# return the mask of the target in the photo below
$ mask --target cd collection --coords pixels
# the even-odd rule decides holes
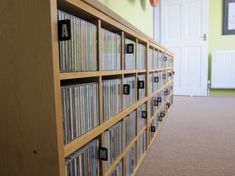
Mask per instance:
[[[151,98],[149,102],[149,113],[151,118],[154,114],[154,102],[155,104],[154,100],[156,99],[152,98]]]
[[[154,76],[153,84],[153,88],[154,92],[157,91],[159,84],[158,86],[159,82],[159,79],[158,72],[154,72],[153,75],[154,73],[153,78]]]
[[[60,10],[58,10],[58,18],[59,22],[63,20],[70,20],[71,40],[59,41],[59,48],[60,68],[61,72],[65,72],[88,71],[93,71],[97,70],[97,29],[96,25],[93,24],[83,20],[75,16],[69,14]]]
[[[138,43],[137,46],[137,69],[145,69],[146,67],[146,58],[145,60],[146,56],[146,46],[140,43]]]
[[[127,108],[132,105],[136,102],[136,97],[135,93],[136,85],[136,78],[135,76],[131,76],[129,77],[125,77],[123,82],[124,86],[124,93],[123,100],[124,108]]]
[[[66,85],[61,87],[62,101],[63,118],[64,132],[64,143],[66,144],[85,133],[89,131],[98,125],[99,125],[98,114],[98,84],[96,83],[88,83],[84,84],[80,84]]]
[[[150,95],[152,92],[153,94],[154,89],[153,91],[154,77],[153,73],[149,73],[149,81],[148,82],[149,86],[148,87]]]
[[[166,55],[156,49],[152,46],[147,50],[147,43],[131,38],[124,38],[123,42],[120,33],[112,29],[108,30],[104,28],[103,24],[99,31],[96,25],[58,9],[58,33],[64,32],[68,34],[68,39],[63,39],[58,34],[59,43],[59,59],[60,73],[71,72],[114,70],[141,70],[149,68],[153,69],[169,67],[173,67],[173,58]],[[110,127],[106,127],[102,132],[102,138],[94,138],[82,147],[65,158],[65,164],[66,176],[99,176],[104,169],[105,173],[110,167],[122,154],[129,145],[131,147],[126,151],[124,160],[120,160],[109,175],[112,176],[131,176],[140,160],[147,150],[147,135],[152,140],[157,129],[159,117],[163,118],[162,114],[167,112],[167,110],[173,102],[173,86],[169,86],[159,92],[147,102],[145,102],[123,118]],[[101,85],[102,89],[99,96],[99,89],[98,82],[89,82],[87,78],[84,83],[68,83],[74,81],[61,81],[61,90],[62,108],[64,135],[64,143],[69,147],[71,141],[77,139],[82,135],[90,131],[96,127],[121,113],[121,112],[147,96],[147,90],[151,93],[155,92],[165,84],[173,80],[173,71],[150,70],[149,77],[147,77],[148,73],[130,73],[121,76],[110,77],[110,75],[101,77],[102,81]],[[106,159],[99,158],[103,147],[106,158]],[[147,124],[147,117],[154,117],[150,123],[150,128]],[[135,142],[131,143],[140,131],[143,131]],[[123,64],[121,59],[122,47],[125,49],[124,53]],[[66,30],[59,28],[60,24],[66,24]],[[98,51],[98,38],[100,46],[101,51]],[[102,104],[99,105],[99,97],[101,97]],[[97,54],[100,53],[99,64]],[[104,116],[99,117],[100,113]],[[146,58],[146,57],[148,57],[148,64]],[[102,109],[98,109],[101,105]]]
[[[158,62],[159,58],[158,60],[159,56],[158,54],[160,53],[156,50],[154,50],[154,64],[153,62],[154,66],[154,69],[157,69],[158,67]]]
[[[131,176],[133,173],[136,166],[136,143],[134,143],[127,153],[127,155],[125,156],[125,160],[126,174],[125,172],[126,176]]]
[[[145,81],[145,75],[141,74],[143,75],[138,75],[137,81],[138,87],[137,91],[138,91],[137,95],[137,99],[139,100],[145,98],[146,94],[146,91],[145,86],[146,88]]]
[[[158,72],[158,80],[159,78],[158,82],[158,86],[157,84],[158,88],[161,88],[163,85],[163,81],[162,76],[163,72]]]
[[[109,176],[122,176],[123,175],[122,172],[123,174],[122,165],[122,161],[120,161],[116,167]]]
[[[154,60],[153,55],[154,57],[153,53],[154,55],[153,50],[152,48],[149,48],[149,54],[148,63],[148,67],[149,69],[153,69],[154,67]]]
[[[143,129],[146,125],[147,113],[146,104],[144,104],[140,106],[137,108],[137,133]]]
[[[68,157],[65,160],[65,166],[66,176],[99,176],[100,174],[99,162],[98,155],[99,142],[98,139],[94,139],[94,140],[88,143],[88,144],[72,154]]]
[[[172,56],[168,56],[167,64],[166,67],[173,67],[173,57]]]
[[[105,172],[109,167],[117,158],[122,152],[123,150],[123,137],[125,134],[123,130],[123,124],[121,120],[120,122],[119,122],[104,132],[104,144],[103,146],[107,148],[108,154],[108,161],[104,161],[104,166]]]
[[[146,131],[144,131],[140,136],[137,141],[137,161],[139,161],[144,154],[146,150]]]
[[[130,142],[135,138],[136,134],[136,111],[133,111],[133,112],[126,116],[123,120],[123,127],[124,131],[123,140],[123,146],[126,147],[127,147]]]
[[[125,41],[125,59],[124,66],[125,70],[130,70],[130,69],[134,70],[135,68],[135,63],[136,65],[135,59],[136,61],[135,56],[135,41],[133,41],[129,39],[126,38]]]
[[[157,114],[154,119],[150,122],[149,131],[149,135],[150,143],[152,141],[156,133],[158,127],[158,123],[157,122],[159,121],[154,120],[157,118]],[[154,127],[156,131],[154,131],[156,132],[152,131],[152,127]]]
[[[119,34],[114,33],[102,28],[101,31],[101,37],[102,55],[102,70],[121,70],[121,38]]]
[[[109,80],[103,80],[102,88],[103,94],[103,111],[104,121],[105,121],[113,117],[118,114],[122,110],[121,103],[121,79],[113,79]]]
[[[108,154],[108,160],[104,162],[104,168],[106,171],[120,155],[123,151],[130,143],[132,141],[133,141],[136,136],[136,123],[141,122],[141,119],[137,117],[138,121],[136,119],[136,111],[134,111],[128,115],[122,120],[120,121],[104,132],[104,138],[103,147],[107,148]],[[141,139],[145,137],[141,137],[139,143],[140,147],[144,145],[140,142],[142,141],[146,141],[146,136],[145,139]],[[145,104],[140,107],[140,109],[146,109]],[[140,124],[143,128],[144,124]],[[145,123],[146,126],[146,121]]]

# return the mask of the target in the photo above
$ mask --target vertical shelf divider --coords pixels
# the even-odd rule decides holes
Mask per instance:
[[[97,52],[98,60],[98,70],[101,71],[102,65],[102,48],[103,46],[101,44],[101,21],[99,18],[97,21],[97,42],[98,48]],[[103,116],[103,100],[102,83],[102,76],[99,76],[99,121],[101,125],[104,121]],[[103,175],[104,175],[105,171],[104,170],[104,161],[100,161],[99,163],[100,167],[100,174]],[[103,133],[99,135],[99,142],[100,146],[103,146],[104,142]]]
[[[147,96],[148,98],[146,106],[147,115],[146,126],[146,141],[147,145],[146,148],[148,148],[149,142],[150,141],[149,138],[149,121],[150,117],[149,104],[150,100],[148,99],[150,99],[149,84],[149,63],[148,65],[149,61],[149,42],[147,42],[146,49],[146,71],[147,69],[146,80],[147,84],[146,87]]]

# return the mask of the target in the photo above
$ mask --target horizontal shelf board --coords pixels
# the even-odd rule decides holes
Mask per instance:
[[[122,158],[124,158],[127,153],[132,146],[137,140],[140,136],[146,129],[148,127],[144,127],[137,135],[130,143],[125,149],[123,152],[114,162],[108,169],[105,173],[105,176],[109,176],[111,173],[115,168]]]
[[[143,99],[142,99],[132,106],[126,109],[116,116],[103,123],[97,127],[93,129],[87,133],[81,136],[68,144],[67,143],[64,147],[64,157],[66,157],[68,156],[89,142],[93,139],[98,136],[106,130],[113,126],[115,124],[133,111],[138,107],[147,101],[147,97]]]
[[[100,76],[110,76],[119,75],[123,74],[123,70],[111,70],[113,71],[109,70],[111,71],[100,71]]]
[[[139,73],[143,73],[147,72],[147,69],[139,69],[141,70],[136,70],[138,74]]]
[[[71,79],[88,78],[93,77],[106,76],[110,76],[126,74],[144,73],[147,71],[144,69],[142,70],[117,70],[103,71],[99,71],[83,72],[74,72],[64,73],[60,73],[60,80],[67,80]]]
[[[155,69],[149,69],[149,72],[161,71],[165,71],[167,69],[165,68],[157,68]]]
[[[165,51],[166,50],[162,47],[161,47],[155,43],[154,43],[151,41],[149,41],[149,47],[153,48],[159,51],[164,53]]]
[[[93,71],[91,72],[72,72],[64,73],[60,73],[60,80],[66,80],[70,79],[83,78],[95,77],[99,77],[100,76],[100,72],[98,71]]]
[[[173,67],[166,67],[166,70],[173,70],[175,68]]]
[[[175,68],[171,67],[167,67],[163,68],[151,69],[147,70],[150,72],[161,71],[173,70]]]
[[[145,69],[141,69],[143,70],[123,70],[123,74],[127,74],[136,73],[144,73],[148,70]]]

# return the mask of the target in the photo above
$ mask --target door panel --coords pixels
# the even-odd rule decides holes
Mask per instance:
[[[167,11],[167,36],[167,40],[171,41],[172,40],[180,40],[181,36],[181,20],[179,15],[174,15],[176,14],[180,14],[181,10],[181,7],[179,3],[169,4]]]
[[[201,47],[196,46],[193,46],[186,48],[186,56],[187,62],[186,60],[187,65],[186,67],[187,83],[186,87],[199,88],[201,87],[201,52]]]
[[[199,1],[195,1],[190,3],[188,2],[187,1],[186,10],[186,16],[185,16],[187,21],[186,22],[186,40],[197,40],[200,35],[202,34],[201,15],[201,2]]]

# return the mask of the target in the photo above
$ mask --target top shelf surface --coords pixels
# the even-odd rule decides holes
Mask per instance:
[[[140,40],[149,44],[149,46],[153,47],[165,53],[170,56],[174,56],[174,54],[159,44],[142,32],[115,13],[109,9],[99,2],[98,1],[88,0],[58,0],[58,8],[65,11],[80,17],[84,19],[89,21],[93,21],[99,19],[104,23],[107,24],[111,24],[105,26],[109,27],[108,26],[114,27],[120,30],[120,31],[124,31],[125,33],[134,37]]]

